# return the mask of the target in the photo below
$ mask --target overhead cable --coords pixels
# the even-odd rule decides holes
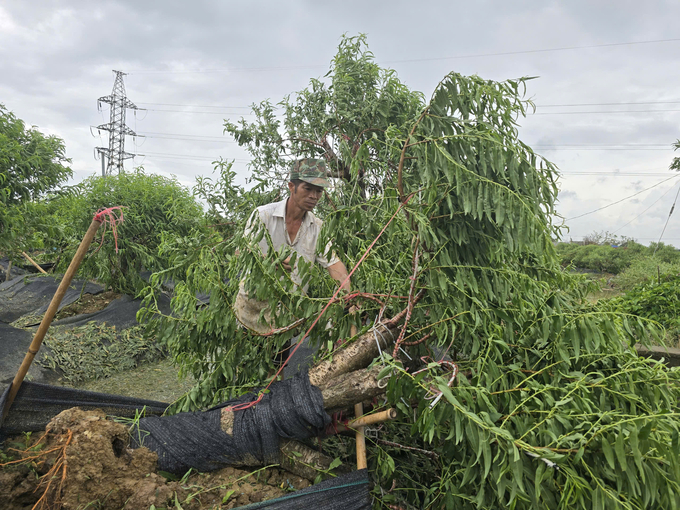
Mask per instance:
[[[648,102],[619,102],[597,103],[575,103],[553,104],[536,104],[537,108],[550,107],[569,107],[592,106],[609,106],[632,105],[670,104],[680,104],[680,101],[650,101]],[[176,106],[185,107],[208,108],[237,109],[251,109],[251,106],[234,106],[212,105],[188,104],[166,103],[136,102],[136,104],[160,106]]]
[[[490,57],[552,52],[611,47],[674,42],[680,42],[680,38],[674,38],[670,39],[662,39],[591,45],[571,46],[552,48],[503,52],[469,54],[444,57],[435,57],[410,59],[392,60],[385,61],[381,64],[411,63],[439,61],[460,59]],[[327,65],[316,64],[316,65],[275,66],[269,67],[242,67],[222,68],[198,70],[174,71],[136,70],[129,71],[128,74],[189,74],[227,72],[252,72],[293,70],[315,68],[326,68]]]
[[[656,200],[648,207],[629,221],[623,225],[612,232],[614,234],[622,229],[643,215],[656,204],[671,191],[672,191],[676,184],[674,184],[667,190]]]
[[[664,226],[656,246],[654,250],[653,255],[654,256],[657,250],[670,219],[671,215],[673,214],[674,210],[678,197],[679,194],[680,196],[680,186],[679,188],[675,198]]]
[[[594,210],[588,212],[574,217],[568,218],[564,221],[568,221],[586,216],[610,207],[629,199],[634,197],[644,192],[652,189],[672,179],[680,177],[680,174],[677,174],[651,186],[624,198],[612,203]]]

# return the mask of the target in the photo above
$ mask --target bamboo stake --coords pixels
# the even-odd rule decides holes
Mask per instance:
[[[336,428],[338,433],[350,430],[355,430],[359,427],[364,427],[372,425],[396,418],[397,416],[397,411],[392,408],[385,411],[373,414],[365,415],[350,422],[346,425],[342,424],[338,424]]]
[[[356,443],[357,465],[358,470],[367,468],[366,447],[365,442],[364,429],[363,425],[356,428]],[[355,405],[355,415],[358,420],[363,414],[363,406],[362,402]]]
[[[12,383],[4,409],[2,411],[2,419],[7,414],[17,394],[26,374],[38,352],[48,328],[57,312],[60,304],[88,249],[102,221],[94,218],[91,224],[55,293],[26,354],[24,359]]]
[[[365,442],[364,429],[363,425],[356,428],[356,444],[357,466],[358,470],[367,468],[366,447]],[[363,403],[358,403],[354,406],[356,418],[360,418],[363,414]],[[353,324],[350,329],[352,337],[357,336],[357,328]]]
[[[41,273],[46,274],[48,273],[39,265],[26,253],[22,251],[22,255],[35,267],[36,267]]]

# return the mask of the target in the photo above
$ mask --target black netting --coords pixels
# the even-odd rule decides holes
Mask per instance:
[[[134,418],[136,412],[144,409],[146,414],[162,414],[167,407],[167,403],[106,394],[24,381],[9,411],[0,425],[0,436],[9,436],[31,431],[39,431],[44,430],[48,422],[55,416],[64,410],[76,407],[101,409],[109,415]],[[11,387],[10,383],[0,398],[0,410],[4,409],[7,396]]]
[[[52,276],[21,276],[0,284],[0,321],[9,323],[14,321],[26,314],[44,314],[48,307],[61,282]],[[68,288],[60,304],[59,309],[77,300],[82,293],[96,294],[103,292],[104,288],[99,285],[85,281],[74,280]]]
[[[105,323],[109,326],[115,326],[118,331],[138,325],[136,317],[142,305],[142,300],[138,299],[134,299],[128,295],[124,295],[110,302],[104,309],[91,313],[77,315],[53,322],[53,326],[64,326],[73,327],[84,326],[93,321],[100,323]],[[171,313],[170,298],[162,294],[157,299],[158,306],[161,312],[168,315]]]
[[[234,412],[233,435],[228,435],[220,429],[221,408],[251,402],[257,398],[257,393],[251,393],[223,404],[205,412],[182,413],[172,416],[142,418],[132,436],[136,446],[145,446],[158,453],[159,469],[174,473],[186,472],[190,467],[202,471],[210,471],[229,465],[278,463],[280,459],[279,438],[302,439],[319,434],[330,421],[323,407],[323,398],[319,389],[310,384],[308,376],[305,372],[284,381],[272,384],[269,391],[259,403],[247,409]]]
[[[24,359],[33,338],[34,333],[23,329],[16,328],[0,322],[0,388],[9,383],[13,380]],[[29,370],[27,378],[35,382],[48,383],[57,379],[59,375],[42,367],[38,363],[33,363]],[[46,345],[42,347],[43,352],[50,352]]]
[[[369,490],[368,470],[362,469],[320,483],[279,498],[236,508],[240,510],[257,510],[261,509],[276,510],[294,510],[303,508],[307,509],[340,510],[371,510],[371,504]]]

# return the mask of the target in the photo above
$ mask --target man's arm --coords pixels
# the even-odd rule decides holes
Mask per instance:
[[[339,261],[327,267],[327,269],[331,277],[337,281],[341,286],[340,288],[346,292],[346,293],[350,293],[351,289],[351,283],[348,278],[348,272],[346,267],[342,261]]]

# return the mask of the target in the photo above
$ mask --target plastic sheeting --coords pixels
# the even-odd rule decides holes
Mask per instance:
[[[0,322],[10,323],[27,314],[44,315],[61,282],[52,276],[19,276],[10,281],[0,284]],[[75,280],[70,285],[63,298],[59,309],[76,301],[82,293],[97,294],[104,291],[103,286],[80,280]]]
[[[115,326],[117,330],[121,330],[138,325],[136,318],[137,313],[141,307],[142,301],[127,295],[123,295],[110,303],[102,310],[91,313],[78,315],[59,320],[54,322],[52,326],[67,326],[72,327],[83,326],[92,321],[100,323],[105,323],[109,326]],[[170,304],[170,298],[162,294],[158,299],[158,306],[162,313],[169,315],[171,311]]]
[[[16,328],[0,322],[0,386],[7,384],[13,380],[27,352],[33,337],[33,332]],[[28,373],[29,380],[43,383],[53,381],[58,378],[58,374],[42,367],[36,363],[32,363]],[[47,347],[43,345],[40,352],[47,352]]]

